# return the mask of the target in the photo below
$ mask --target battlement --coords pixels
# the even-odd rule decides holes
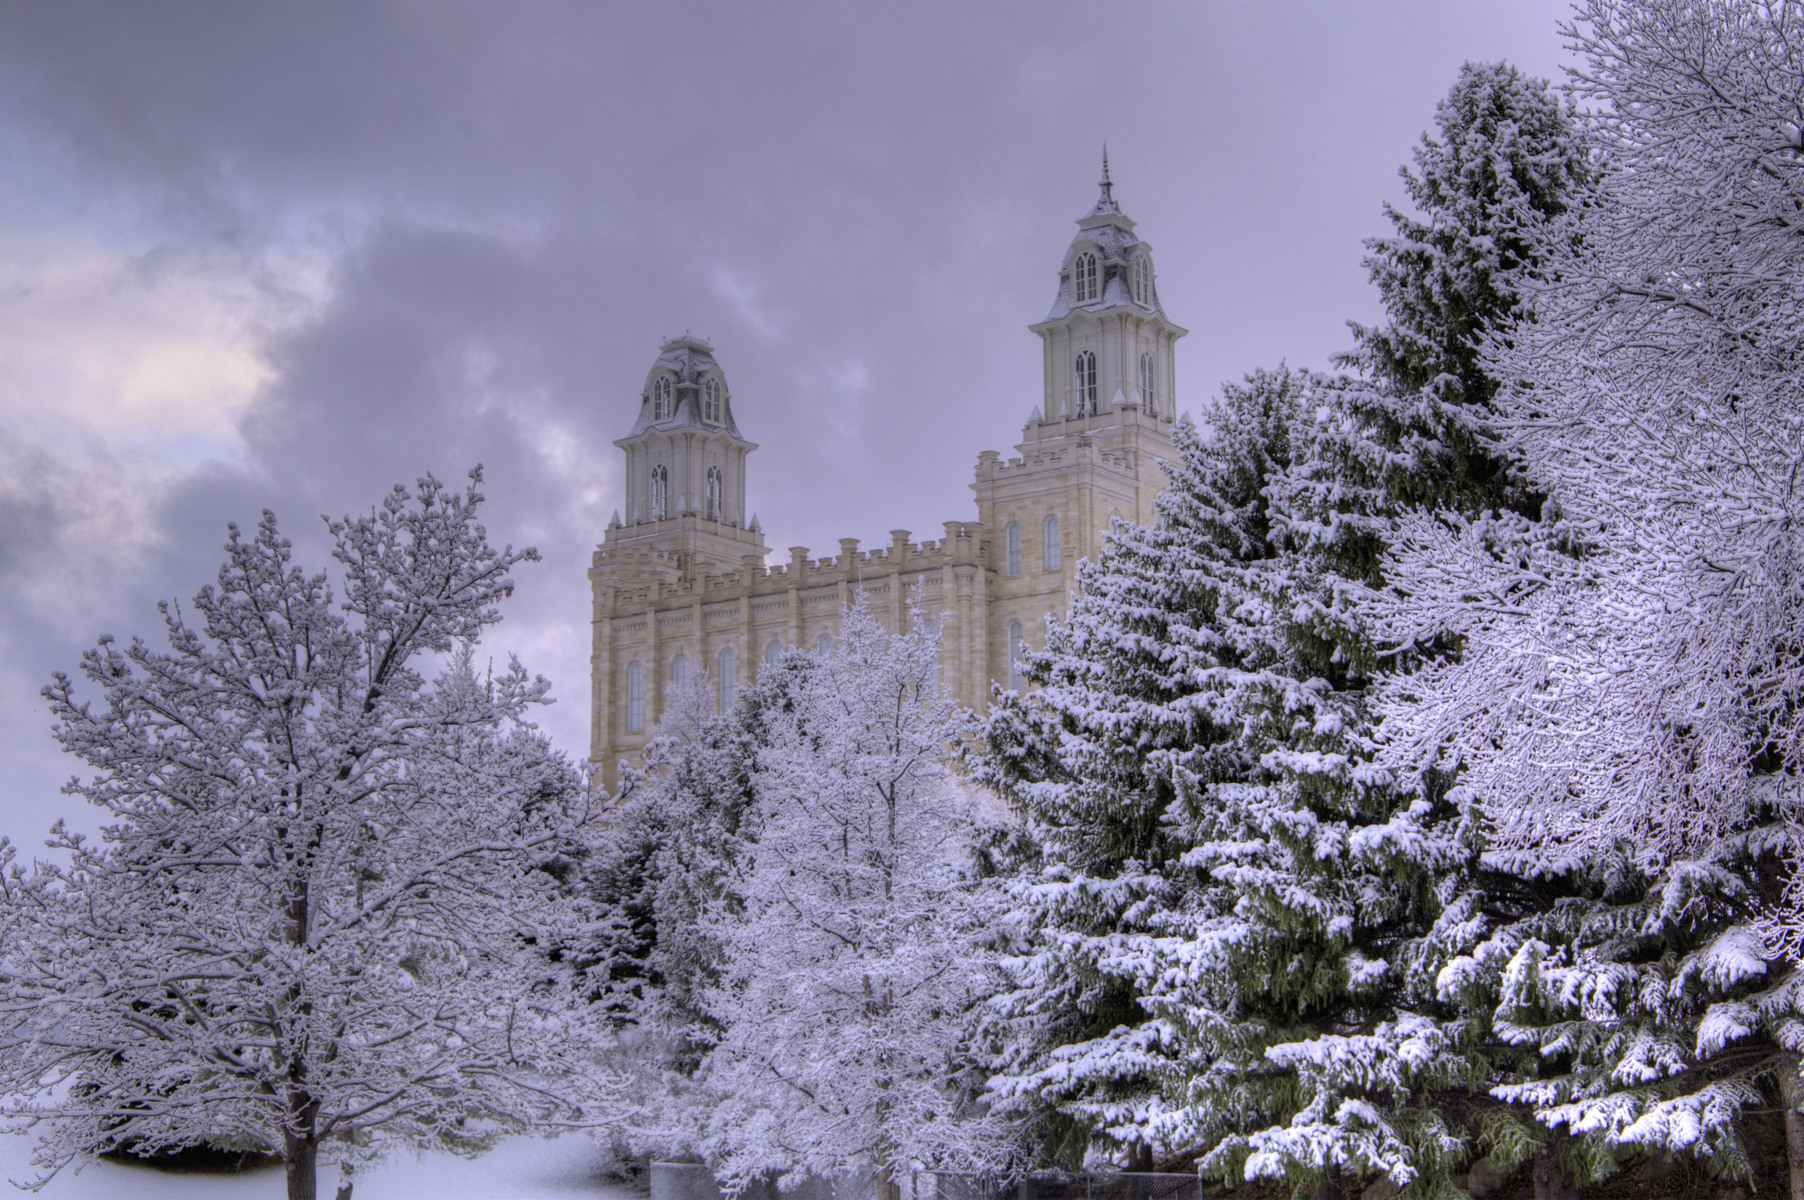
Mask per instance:
[[[653,548],[604,544],[594,551],[590,576],[596,590],[596,615],[624,614],[647,608],[664,609],[702,602],[786,596],[789,591],[849,585],[854,588],[899,574],[910,577],[936,574],[951,565],[983,566],[988,549],[975,522],[947,522],[944,539],[911,541],[909,530],[892,531],[891,545],[861,551],[858,539],[841,539],[841,554],[815,558],[807,547],[790,547],[790,562],[766,566],[758,554],[743,555],[741,568],[680,578],[671,576],[686,565],[680,555]],[[929,587],[938,585],[937,578],[925,581]]]

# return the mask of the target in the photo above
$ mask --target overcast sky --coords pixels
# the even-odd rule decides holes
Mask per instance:
[[[587,557],[622,498],[619,450],[661,339],[689,330],[712,339],[753,454],[747,496],[779,558],[793,544],[833,553],[844,535],[883,545],[895,527],[936,538],[942,521],[975,517],[968,484],[980,449],[1010,450],[1040,395],[1040,344],[1025,326],[1045,316],[1075,220],[1094,204],[1101,146],[1107,141],[1118,198],[1156,252],[1162,303],[1190,335],[1177,350],[1179,406],[1195,412],[1229,379],[1280,361],[1319,367],[1347,343],[1345,321],[1378,317],[1360,243],[1387,229],[1381,205],[1405,202],[1397,174],[1463,62],[1506,59],[1536,75],[1560,76],[1559,0],[1199,0],[1193,3],[480,3],[13,3],[0,8],[0,626],[0,831],[31,847],[59,814],[88,829],[96,820],[57,787],[77,766],[56,749],[39,689],[101,634],[160,636],[155,600],[189,597],[215,574],[228,520],[250,525],[269,506],[320,567],[319,516],[367,508],[393,483],[485,465],[491,536],[540,548],[488,649],[550,677],[562,701],[541,722],[574,757],[587,753]]]

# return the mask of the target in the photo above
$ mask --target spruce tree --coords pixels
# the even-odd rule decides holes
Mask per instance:
[[[1440,112],[1441,139],[1424,139],[1410,183],[1424,218],[1395,217],[1400,236],[1372,243],[1370,263],[1391,320],[1382,330],[1356,329],[1359,377],[1261,376],[1228,391],[1201,438],[1180,436],[1156,530],[1119,529],[1030,672],[1042,691],[1006,705],[992,724],[991,775],[1033,818],[1046,858],[1021,887],[1029,932],[1011,1016],[1070,1013],[998,1079],[1005,1096],[1040,1098],[1103,1150],[1201,1151],[1201,1169],[1226,1181],[1275,1176],[1334,1195],[1346,1177],[1388,1176],[1417,1195],[1443,1194],[1469,1147],[1465,1129],[1443,1115],[1445,1095],[1476,1083],[1434,976],[1475,904],[1464,870],[1478,854],[1479,832],[1437,779],[1405,791],[1373,764],[1374,730],[1365,695],[1374,679],[1440,647],[1391,648],[1374,642],[1353,601],[1378,583],[1388,529],[1403,507],[1425,504],[1458,511],[1533,504],[1482,445],[1492,388],[1475,366],[1474,340],[1518,315],[1517,280],[1536,266],[1514,236],[1527,208],[1553,216],[1586,175],[1584,147],[1546,88],[1506,67],[1467,67]]]
[[[1083,564],[1069,617],[1050,626],[1045,650],[1028,656],[1023,670],[1037,689],[999,697],[972,774],[1007,797],[1026,818],[1038,856],[1007,883],[1016,907],[1003,929],[1013,989],[997,999],[990,1031],[998,1046],[993,1093],[1004,1111],[1036,1116],[1043,1157],[1069,1166],[1096,1159],[1142,1169],[1180,1156],[1197,1141],[1182,1103],[1173,1099],[1188,1071],[1168,1009],[1222,960],[1207,961],[1201,942],[1236,929],[1225,888],[1189,860],[1206,785],[1244,775],[1258,759],[1239,724],[1237,697],[1279,655],[1255,580],[1271,555],[1264,488],[1288,464],[1287,437],[1299,404],[1301,378],[1282,371],[1259,374],[1225,396],[1237,419],[1219,424],[1225,440],[1212,445],[1186,421],[1173,432],[1178,454],[1166,467],[1173,485],[1158,498],[1160,521],[1153,528],[1117,523],[1098,562]],[[1167,977],[1165,968],[1188,953],[1191,965]]]

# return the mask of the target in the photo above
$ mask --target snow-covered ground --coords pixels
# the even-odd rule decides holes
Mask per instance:
[[[580,1196],[612,1200],[643,1200],[643,1193],[598,1175],[607,1160],[607,1151],[585,1136],[570,1135],[553,1140],[518,1138],[503,1143],[492,1152],[474,1161],[443,1154],[422,1155],[401,1152],[376,1169],[358,1173],[354,1200],[574,1200]],[[149,1168],[101,1162],[76,1174],[65,1170],[39,1194],[50,1200],[280,1200],[285,1196],[284,1178],[279,1168],[232,1176],[163,1173]],[[0,1177],[23,1182],[34,1176],[29,1162],[31,1141],[25,1137],[0,1135]],[[333,1196],[338,1182],[336,1169],[322,1169],[318,1191],[322,1198]],[[0,1198],[12,1190],[0,1184]]]

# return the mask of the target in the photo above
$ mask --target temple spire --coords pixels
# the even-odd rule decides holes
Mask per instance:
[[[1092,214],[1112,214],[1121,212],[1112,195],[1112,182],[1109,172],[1106,141],[1103,146],[1102,169],[1102,176],[1099,184],[1100,192],[1098,203]]]

